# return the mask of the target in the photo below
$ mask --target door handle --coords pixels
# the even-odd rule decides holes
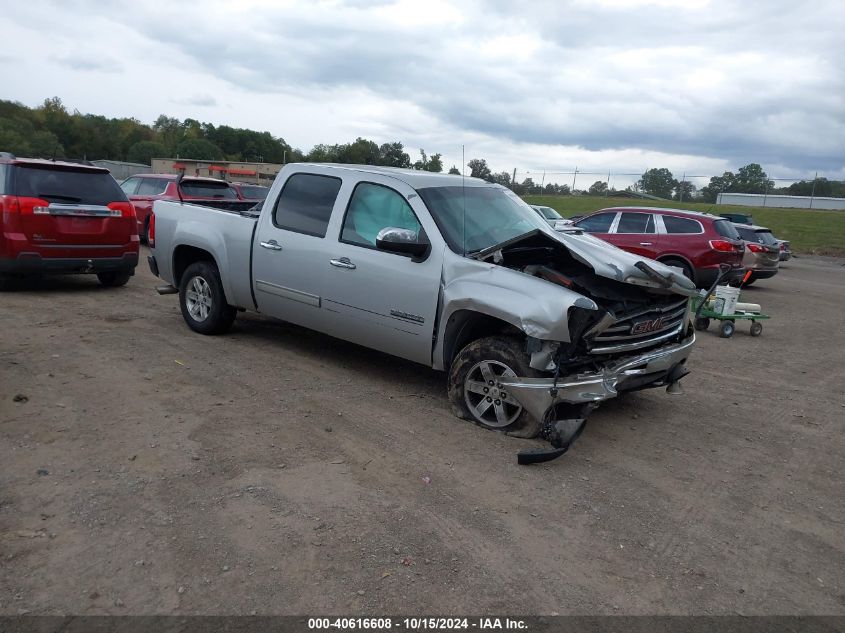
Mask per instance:
[[[280,251],[283,247],[276,242],[277,241],[272,239],[266,242],[264,241],[260,242],[260,246],[267,249],[271,250]]]
[[[356,265],[347,258],[343,257],[344,258],[330,260],[330,264],[335,267],[351,269],[356,269]]]
[[[651,246],[652,244],[652,242],[640,242],[640,245],[645,246]]]

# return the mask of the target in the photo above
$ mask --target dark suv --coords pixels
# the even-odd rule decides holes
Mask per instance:
[[[13,157],[7,154],[0,157],[0,199],[3,205],[0,220],[0,286],[11,276],[44,273],[96,273],[101,283],[108,286],[124,285],[133,274],[138,261],[139,243],[134,208],[107,169],[79,163]]]
[[[700,287],[707,287],[714,282],[719,272],[720,265],[727,264],[734,270],[725,277],[726,282],[741,277],[744,270],[742,262],[745,246],[731,221],[709,214],[671,209],[644,207],[621,207],[604,209],[576,221],[574,225],[603,239],[624,250],[653,259],[679,268]]]

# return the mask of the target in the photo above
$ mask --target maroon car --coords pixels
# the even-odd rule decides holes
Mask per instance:
[[[231,182],[232,187],[236,190],[238,197],[242,200],[252,201],[256,203],[262,203],[269,193],[269,187],[247,183],[237,182]]]
[[[109,171],[89,164],[15,157],[5,153],[0,158],[0,288],[12,277],[41,274],[94,273],[104,286],[119,286],[125,284],[134,273],[139,254],[139,240],[134,209]]]
[[[603,239],[624,250],[653,259],[679,268],[700,287],[707,287],[713,283],[719,273],[720,265],[727,264],[734,270],[725,277],[726,282],[742,276],[744,270],[742,261],[745,248],[743,241],[730,221],[710,214],[672,209],[644,207],[619,207],[604,209],[576,221],[574,225]]]
[[[153,204],[157,200],[180,200],[177,184],[178,176],[173,174],[137,174],[123,181],[120,186],[134,206],[138,222],[138,232],[147,242],[150,225],[150,216]],[[218,207],[227,202],[237,203],[240,199],[236,190],[226,181],[211,178],[186,176],[181,181],[181,199],[187,201]]]

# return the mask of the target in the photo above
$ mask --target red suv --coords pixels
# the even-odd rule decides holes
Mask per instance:
[[[727,264],[734,270],[725,277],[725,282],[741,277],[744,271],[742,261],[745,248],[743,242],[732,223],[726,219],[703,213],[660,208],[640,207],[604,209],[576,221],[573,225],[607,241],[624,250],[650,258],[679,268],[700,287],[707,287],[714,282],[719,272],[720,265]]]
[[[177,175],[169,174],[137,174],[123,181],[120,186],[134,206],[137,217],[139,234],[148,242],[150,223],[150,216],[153,204],[157,200],[181,200],[177,189]],[[193,202],[210,203],[240,200],[237,191],[226,181],[211,178],[197,177],[184,177],[181,182],[181,199]]]
[[[0,285],[10,276],[43,273],[96,273],[101,283],[107,286],[124,285],[134,273],[139,254],[139,242],[135,214],[131,204],[108,170],[87,164],[15,157],[9,154],[1,154],[0,162]]]

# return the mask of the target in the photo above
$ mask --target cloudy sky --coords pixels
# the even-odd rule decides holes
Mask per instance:
[[[679,179],[683,173],[711,175],[757,161],[774,177],[791,178],[819,175],[845,179],[845,4],[841,0],[798,2],[791,0],[578,0],[564,1],[332,0],[328,1],[230,0],[182,3],[145,0],[28,2],[5,2],[0,21],[5,46],[0,54],[0,97],[33,106],[54,95],[80,111],[152,121],[160,114],[269,131],[305,151],[317,143],[348,142],[361,135],[379,142],[401,140],[415,159],[418,148],[443,154],[446,167],[460,163],[463,144],[467,158],[484,157],[495,171],[518,169],[518,176],[567,182],[572,179],[552,172],[640,173],[650,167],[669,167]],[[599,178],[579,175],[579,188]],[[610,184],[632,180],[618,175]]]

